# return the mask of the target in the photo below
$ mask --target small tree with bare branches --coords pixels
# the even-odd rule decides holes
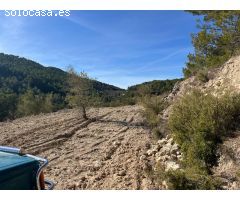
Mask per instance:
[[[74,69],[73,67],[69,67],[68,70],[68,82],[70,89],[68,97],[67,95],[67,100],[70,106],[72,107],[79,108],[81,112],[82,117],[87,120],[88,119],[87,112],[87,108],[91,106],[95,106],[99,100],[98,96],[96,92],[93,87],[93,84],[94,80],[92,79],[84,72],[77,73]]]

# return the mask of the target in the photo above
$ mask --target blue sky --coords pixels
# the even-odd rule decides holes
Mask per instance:
[[[0,16],[0,52],[17,55],[31,59],[40,63],[46,66],[52,66],[64,69],[69,65],[73,66],[79,71],[84,71],[88,73],[90,77],[96,78],[100,81],[118,86],[122,88],[127,88],[128,86],[152,80],[161,80],[182,77],[182,69],[185,65],[188,53],[192,51],[191,39],[190,34],[196,31],[195,19],[191,14],[180,11],[71,11],[70,17],[10,17]]]

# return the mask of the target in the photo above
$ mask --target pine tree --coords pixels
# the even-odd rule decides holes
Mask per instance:
[[[201,17],[197,21],[197,25],[200,30],[196,35],[192,34],[192,41],[194,48],[194,53],[188,55],[188,61],[186,64],[186,68],[183,70],[185,77],[196,75],[199,71],[204,70],[211,68],[218,67],[226,61],[232,56],[238,53],[240,46],[240,11],[190,11],[193,15]]]

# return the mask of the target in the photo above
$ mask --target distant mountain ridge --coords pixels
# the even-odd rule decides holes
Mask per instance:
[[[174,79],[170,80],[166,79],[168,80],[155,80],[131,86],[128,89],[128,91],[133,92],[138,92],[138,90],[144,87],[146,88],[147,87],[148,92],[149,90],[150,95],[160,95],[171,91],[176,83],[181,81],[184,79]]]
[[[28,59],[22,57],[0,53],[0,90],[9,90],[16,93],[20,93],[24,92],[28,88],[35,88],[39,89],[42,93],[50,93],[50,92],[63,94],[66,93],[67,88],[66,87],[67,72],[64,71],[58,68],[52,67],[45,67],[38,63]],[[94,84],[94,89],[100,92],[122,91],[124,90],[117,87],[97,81],[94,81],[93,86]]]

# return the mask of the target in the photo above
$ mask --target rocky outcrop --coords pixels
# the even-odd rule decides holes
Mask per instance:
[[[173,101],[177,98],[190,91],[191,89],[196,88],[204,91],[209,90],[213,93],[215,94],[219,94],[224,93],[224,92],[229,90],[237,92],[240,92],[240,56],[237,56],[232,58],[228,61],[221,67],[214,69],[210,70],[207,75],[209,80],[208,81],[204,83],[200,81],[194,76],[187,79],[181,82],[176,84],[171,93],[168,97],[168,100],[172,100]]]
[[[179,164],[182,158],[182,156],[178,145],[174,142],[172,138],[168,136],[168,137],[162,139],[157,141],[156,143],[152,145],[150,149],[146,152],[145,156],[150,157],[154,157],[156,164],[160,164],[159,163],[164,167],[165,171],[172,170],[176,170],[180,168],[180,164]]]
[[[239,93],[240,91],[240,56],[237,56],[232,58],[228,61],[220,68],[218,70],[215,74],[215,76],[214,78],[209,80],[205,85],[204,83],[204,88],[209,89],[214,92],[217,93],[222,93],[225,91],[229,90],[234,91]]]
[[[215,95],[219,95],[223,94],[227,91],[235,92],[240,93],[240,56],[237,56],[232,58],[228,61],[221,67],[210,70],[207,75],[209,80],[206,83],[199,81],[197,77],[193,76],[180,82],[176,83],[172,91],[166,98],[167,101],[170,102],[170,106],[163,112],[163,118],[166,119],[168,118],[171,112],[172,104],[178,99],[185,94],[189,92],[193,89],[198,89],[204,91],[209,91],[213,94]]]

